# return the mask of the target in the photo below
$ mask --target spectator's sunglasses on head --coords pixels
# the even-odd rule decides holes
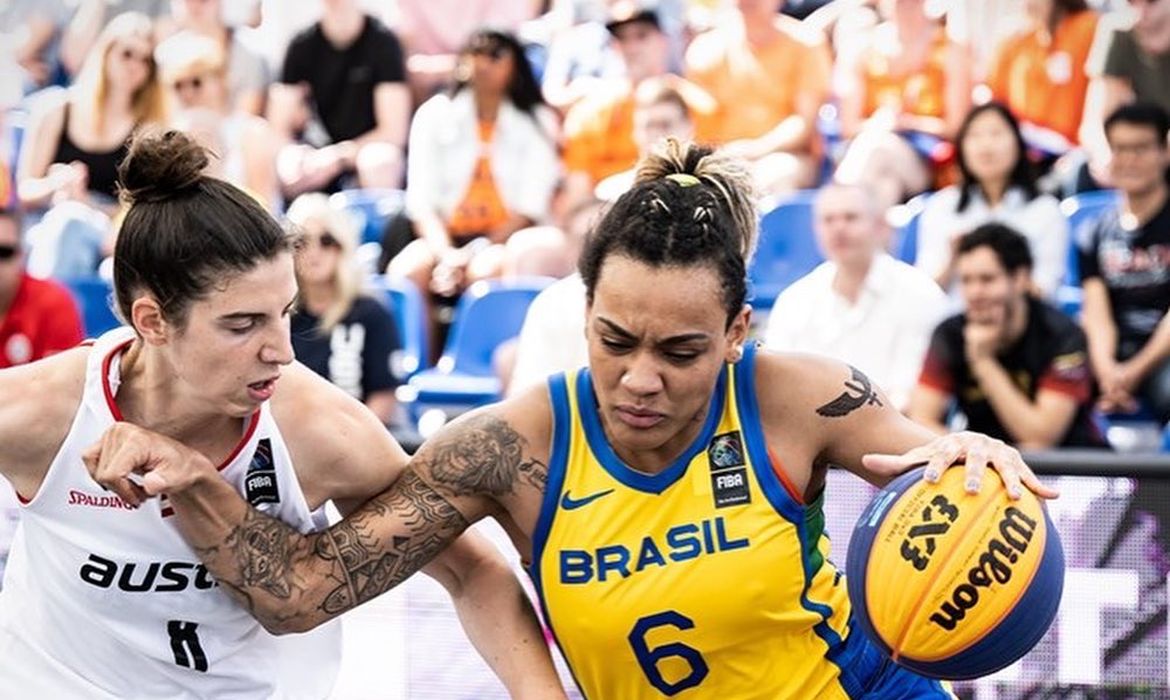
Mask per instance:
[[[11,244],[0,244],[0,262],[11,260],[20,252],[20,248],[18,246]]]

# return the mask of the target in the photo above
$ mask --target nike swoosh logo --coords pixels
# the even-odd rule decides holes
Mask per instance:
[[[612,493],[614,489],[609,489],[604,491],[598,492],[584,497],[580,499],[573,499],[567,491],[563,496],[561,502],[561,507],[565,510],[575,510],[591,503],[603,497]]]

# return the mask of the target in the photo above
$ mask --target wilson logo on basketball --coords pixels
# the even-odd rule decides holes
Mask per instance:
[[[901,544],[900,553],[903,559],[911,564],[919,571],[925,570],[936,549],[936,539],[942,537],[959,517],[959,509],[940,493],[934,497],[921,513],[921,522],[908,530],[907,535]]]
[[[113,494],[105,495],[95,495],[71,489],[68,495],[68,505],[73,505],[98,508],[112,508],[130,510],[134,509],[118,496]]]
[[[946,631],[953,631],[966,616],[967,611],[975,607],[980,601],[980,589],[987,589],[994,583],[1003,585],[1013,577],[1013,566],[1027,549],[1036,530],[1037,522],[1015,507],[1007,507],[998,526],[1000,538],[989,540],[986,551],[980,555],[976,565],[968,570],[966,582],[960,584],[953,589],[950,601],[945,602],[928,619]]]

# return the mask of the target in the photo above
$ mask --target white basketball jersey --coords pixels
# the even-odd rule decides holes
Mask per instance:
[[[305,635],[271,636],[214,581],[172,523],[172,512],[165,499],[151,499],[135,510],[92,480],[80,456],[121,416],[113,400],[119,384],[120,356],[133,337],[126,328],[104,334],[90,351],[83,399],[64,443],[51,464],[38,493],[24,507],[0,594],[0,698],[324,698],[333,686],[340,659],[340,629],[336,621]],[[324,527],[324,515],[310,513],[284,442],[266,403],[250,419],[239,445],[219,470],[256,508],[304,532]]]

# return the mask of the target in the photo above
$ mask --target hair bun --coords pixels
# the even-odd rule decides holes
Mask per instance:
[[[180,131],[170,130],[163,132],[142,132],[133,136],[126,156],[119,167],[120,196],[128,204],[163,201],[191,190],[204,179],[203,171],[209,163],[208,152],[192,138]]]

